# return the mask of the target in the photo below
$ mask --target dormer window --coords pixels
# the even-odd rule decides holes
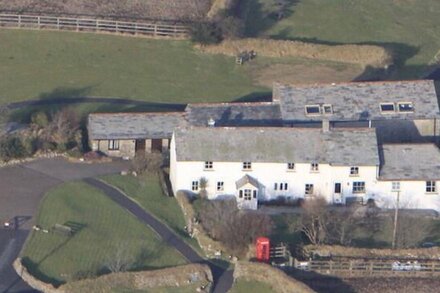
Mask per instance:
[[[320,115],[321,113],[321,107],[318,105],[306,105],[305,108],[306,115]]]
[[[204,165],[206,170],[212,170],[213,168],[213,162],[211,161],[206,161]]]
[[[287,163],[287,169],[290,171],[294,171],[295,169],[295,163],[289,162],[291,163]]]
[[[413,103],[409,102],[401,102],[399,103],[398,104],[398,111],[402,113],[409,113],[414,112],[414,110]]]
[[[380,105],[381,113],[386,114],[390,114],[395,113],[395,104],[393,103],[381,103]]]
[[[334,114],[333,113],[333,109],[331,104],[325,104],[322,106],[322,110],[323,114],[328,115]]]

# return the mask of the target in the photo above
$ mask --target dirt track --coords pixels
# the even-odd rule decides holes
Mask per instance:
[[[56,14],[62,15],[67,14],[101,16],[107,16],[127,18],[145,18],[163,20],[191,20],[204,17],[210,8],[211,0],[0,0],[0,11],[12,11],[24,13],[33,13]]]

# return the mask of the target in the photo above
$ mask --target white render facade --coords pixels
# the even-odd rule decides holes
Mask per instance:
[[[179,160],[178,140],[174,136],[171,142],[170,163],[170,178],[174,193],[180,190],[197,193],[201,190],[201,177],[206,183],[206,190],[209,199],[219,199],[229,196],[234,196],[240,208],[257,209],[259,203],[276,199],[280,197],[293,200],[305,199],[309,196],[316,195],[322,196],[331,204],[345,204],[352,200],[367,203],[371,198],[379,207],[390,208],[395,207],[397,193],[400,197],[400,207],[407,208],[433,209],[440,211],[439,178],[434,178],[429,175],[425,178],[401,178],[389,179],[389,175],[394,175],[389,169],[396,166],[389,166],[380,162],[369,164],[336,164],[329,162],[314,160],[307,162],[252,162],[246,159],[233,161],[197,160],[198,161]],[[435,145],[415,144],[412,153],[421,160],[417,153],[421,151],[427,154],[426,160],[432,161],[440,169],[440,153]],[[367,156],[373,150],[368,146],[364,146],[359,149],[358,156]],[[405,154],[396,153],[396,157],[403,160]],[[245,178],[249,178],[244,185],[238,184]],[[376,146],[376,152],[379,153],[377,142],[373,142]],[[391,150],[397,153],[396,147],[392,146]],[[191,152],[198,152],[197,148],[192,148]],[[231,152],[238,149],[231,146]],[[424,151],[419,147],[428,147]],[[287,134],[297,131],[292,129]],[[314,130],[305,131],[302,135]],[[233,132],[230,128],[229,135]],[[412,158],[407,161],[411,162]]]

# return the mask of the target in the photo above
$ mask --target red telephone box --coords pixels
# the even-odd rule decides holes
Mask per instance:
[[[256,243],[256,257],[258,261],[263,262],[269,262],[270,254],[270,241],[268,238],[264,237],[258,237]]]

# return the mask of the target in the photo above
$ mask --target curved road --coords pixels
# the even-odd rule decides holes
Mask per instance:
[[[222,268],[200,257],[197,252],[176,235],[172,230],[144,210],[116,189],[94,178],[101,175],[117,173],[130,167],[127,162],[120,161],[98,164],[71,163],[61,158],[55,159],[43,159],[32,162],[14,166],[0,168],[0,221],[12,220],[16,222],[19,228],[15,230],[5,230],[0,227],[0,293],[26,293],[35,291],[22,281],[12,268],[12,263],[18,255],[33,225],[39,203],[48,190],[64,182],[81,180],[102,190],[105,194],[157,232],[165,242],[174,247],[190,262],[208,264],[212,271],[214,279],[215,293],[223,293],[229,290],[233,283],[232,271],[226,271]]]
[[[128,167],[127,162],[118,161],[118,162],[98,164],[71,163],[61,158],[54,159],[43,159],[28,163],[8,167],[0,168],[0,222],[9,221],[13,221],[18,225],[18,230],[6,230],[0,225],[0,293],[15,293],[36,292],[25,283],[19,277],[12,268],[12,263],[19,253],[33,225],[39,204],[45,193],[50,189],[64,182],[76,180],[80,180],[85,178],[114,173],[118,173]]]

